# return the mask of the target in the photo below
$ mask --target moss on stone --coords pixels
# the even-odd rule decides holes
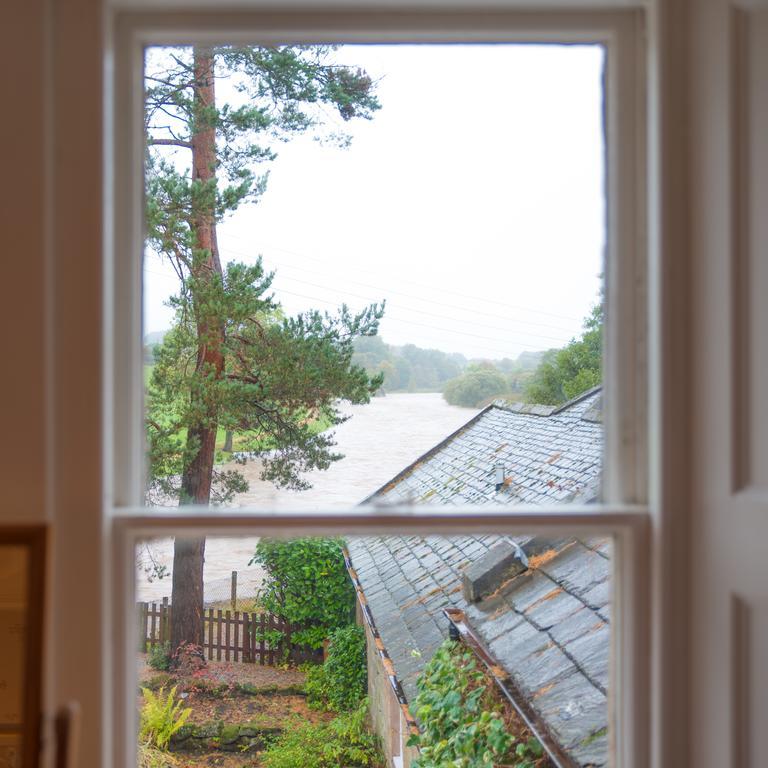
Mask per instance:
[[[585,737],[580,743],[580,747],[581,746],[585,747],[591,744],[598,739],[606,735],[607,733],[607,726]]]

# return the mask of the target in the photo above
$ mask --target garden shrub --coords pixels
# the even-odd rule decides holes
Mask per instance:
[[[173,686],[166,696],[164,689],[154,692],[147,688],[141,688],[144,699],[144,703],[141,711],[139,736],[140,742],[161,750],[166,750],[172,737],[184,724],[192,712],[191,708],[183,709],[183,701],[176,701],[177,686]]]
[[[261,764],[265,768],[367,768],[383,768],[384,762],[377,739],[367,727],[367,715],[368,703],[365,699],[356,710],[339,716],[330,722],[315,724],[298,721],[293,727],[289,727],[261,754]]]
[[[356,625],[350,625],[331,632],[327,657],[323,666],[307,665],[304,669],[306,675],[305,686],[309,705],[315,709],[326,709],[340,713],[356,709],[366,694],[367,684],[366,642],[364,629]]]
[[[150,667],[155,670],[164,672],[169,670],[171,661],[170,648],[170,643],[166,643],[154,645],[150,648],[147,662]]]
[[[502,717],[502,705],[488,688],[485,676],[478,668],[473,654],[453,641],[446,641],[436,652],[417,681],[418,694],[415,701],[415,714],[421,725],[421,734],[413,737],[408,743],[420,747],[420,756],[413,762],[414,768],[489,768],[502,764],[511,768],[535,768],[543,750],[536,740],[527,735],[519,741],[508,732]]]
[[[280,616],[290,623],[298,624],[303,628],[292,635],[293,642],[319,649],[331,631],[352,622],[355,593],[346,569],[342,549],[343,539],[310,537],[287,540],[259,539],[252,562],[261,565],[265,571],[264,584],[257,597],[264,610]],[[281,631],[270,630],[264,636],[273,646],[283,639]]]

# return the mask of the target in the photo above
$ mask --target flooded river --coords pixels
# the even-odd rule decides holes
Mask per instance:
[[[336,429],[337,450],[345,456],[327,470],[310,473],[307,478],[313,486],[310,490],[299,492],[278,489],[259,479],[260,466],[258,461],[250,461],[244,466],[232,465],[245,474],[250,487],[248,492],[238,496],[232,506],[274,510],[329,511],[352,507],[376,490],[408,465],[471,418],[477,411],[448,405],[439,393],[393,394],[373,399],[369,405],[348,407],[347,411],[353,417]],[[251,591],[259,579],[257,569],[247,567],[257,539],[249,538],[209,538],[206,544],[205,580],[206,584],[206,600],[226,599],[229,594],[230,571],[238,570],[241,592]],[[154,600],[170,594],[170,578],[149,582],[140,568],[138,586],[139,600]],[[151,549],[153,558],[170,569],[172,562],[172,540],[153,542]],[[144,551],[139,559],[146,563],[149,557]]]

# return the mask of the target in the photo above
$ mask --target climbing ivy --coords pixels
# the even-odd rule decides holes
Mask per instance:
[[[412,764],[414,768],[492,768],[500,764],[516,768],[536,768],[544,752],[537,741],[527,736],[518,738],[508,732],[502,716],[502,706],[500,700],[489,687],[472,654],[457,643],[446,641],[436,652],[417,681],[418,694],[415,701],[415,711],[421,727],[421,733],[411,738],[409,745],[420,747],[420,755]]]
[[[330,636],[327,658],[322,666],[309,665],[306,669],[306,677],[305,688],[310,708],[339,712],[355,710],[366,695],[367,683],[366,642],[364,629],[357,625],[350,625],[333,631]]]

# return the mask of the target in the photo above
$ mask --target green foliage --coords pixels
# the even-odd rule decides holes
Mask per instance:
[[[166,750],[172,737],[184,724],[192,712],[191,708],[183,708],[183,701],[176,701],[176,685],[166,695],[163,688],[156,692],[146,688],[142,688],[144,703],[141,710],[139,737],[140,742],[147,744],[160,750]]]
[[[328,709],[339,713],[356,709],[365,696],[367,688],[367,667],[365,630],[357,625],[350,625],[336,630],[330,634],[330,641],[326,661],[322,666],[310,665],[305,668],[306,677],[305,688],[310,706],[317,709]]]
[[[597,304],[585,321],[584,332],[580,339],[574,339],[562,349],[548,352],[525,389],[525,399],[530,402],[554,405],[564,403],[602,382],[602,353],[603,313],[602,304]]]
[[[490,364],[474,364],[469,366],[462,375],[448,382],[444,389],[443,395],[448,404],[470,407],[477,407],[484,401],[490,398],[503,396],[507,390],[507,378]]]
[[[302,670],[305,674],[304,690],[307,696],[307,701],[310,708],[317,710],[329,710],[330,686],[324,664],[307,664],[302,667]]]
[[[367,727],[367,703],[365,699],[356,710],[339,716],[330,722],[315,725],[304,722],[296,723],[294,727],[290,727],[261,754],[261,764],[266,768],[346,768],[383,768],[384,762],[377,740]]]
[[[336,538],[309,537],[286,540],[261,538],[250,564],[257,563],[265,569],[265,579],[258,598],[264,610],[283,617],[286,621],[300,625],[304,628],[292,635],[293,642],[319,648],[332,631],[351,623],[353,615],[355,592],[347,572],[342,551],[343,540]],[[277,636],[266,639],[274,641],[282,638]]]
[[[171,659],[169,643],[155,645],[150,648],[147,662],[150,667],[155,670],[164,672],[170,670],[170,663]]]
[[[515,765],[518,768],[536,768],[537,761],[543,756],[544,752],[543,748],[536,738],[533,737],[525,741],[518,742],[515,747],[515,756],[518,761]]]
[[[420,735],[413,737],[408,743],[420,747],[420,756],[413,762],[414,768],[490,768],[502,764],[516,768],[533,768],[535,759],[542,754],[537,741],[529,739],[517,741],[507,730],[501,715],[501,704],[488,688],[483,674],[477,667],[473,654],[456,643],[447,640],[437,651],[417,681],[418,694],[415,701],[415,711],[422,728]]]

